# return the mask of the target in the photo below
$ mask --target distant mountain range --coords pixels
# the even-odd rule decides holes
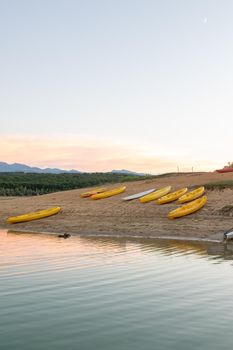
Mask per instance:
[[[122,170],[113,170],[110,172],[120,174],[125,174],[139,176],[144,176],[147,174],[143,173],[139,173],[131,171],[124,169],[120,169]]]
[[[79,174],[84,172],[82,172],[77,170],[71,169],[73,170],[66,170],[55,168],[47,168],[43,169],[38,167],[31,167],[27,165],[18,163],[9,164],[4,162],[0,162],[0,172],[13,172],[34,173],[40,173],[59,174],[64,173]],[[132,175],[139,176],[143,176],[146,174],[142,173],[139,173],[131,171],[124,169],[120,170],[114,170],[110,171],[113,173],[120,174]]]
[[[34,173],[48,173],[52,174],[69,173],[81,173],[81,172],[77,170],[73,170],[73,169],[69,171],[61,169],[55,168],[47,168],[43,169],[36,167],[31,167],[24,164],[15,163],[13,164],[9,164],[4,162],[0,162],[0,172],[15,172]]]

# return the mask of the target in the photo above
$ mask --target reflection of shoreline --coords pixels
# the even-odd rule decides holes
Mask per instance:
[[[209,255],[222,257],[225,259],[233,260],[233,245],[232,241],[231,243],[227,242],[229,243],[225,243],[213,245],[207,245],[207,254]]]
[[[220,244],[224,241],[220,239],[205,238],[195,237],[176,236],[160,235],[157,236],[140,234],[134,235],[129,234],[131,235],[123,234],[125,235],[110,233],[83,233],[85,234],[80,233],[76,233],[68,232],[69,231],[63,233],[70,233],[72,237],[95,238],[110,238],[125,239],[123,238],[130,239],[144,239],[145,241],[150,240],[159,240],[190,242],[194,242],[201,243],[205,242],[216,243]],[[57,236],[62,233],[60,232],[43,231],[31,230],[20,229],[14,230],[8,230],[5,228],[1,228],[0,226],[0,230],[5,230],[9,233],[35,234],[39,234]]]
[[[151,251],[162,251],[167,255],[171,255],[175,253],[194,254],[200,256],[214,256],[225,259],[233,259],[233,243],[224,243],[220,241],[201,240],[181,239],[182,238],[177,239],[165,237],[158,238],[150,237],[147,238],[143,237],[124,237],[108,236],[90,235],[86,236],[78,235],[74,235],[70,244],[74,243],[73,239],[76,239],[85,246],[95,247],[96,250],[104,252],[119,249],[127,250],[127,246],[134,244],[139,244],[144,249],[148,249]],[[9,230],[6,235],[21,236],[19,235],[35,237],[35,239],[44,240],[44,238],[51,240],[55,239],[61,242],[65,241],[58,238],[56,233],[43,233],[27,231]]]

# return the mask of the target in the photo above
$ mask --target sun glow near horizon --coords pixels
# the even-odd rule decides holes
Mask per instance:
[[[51,167],[61,168],[67,170],[74,169],[86,172],[101,172],[110,171],[114,169],[127,169],[133,171],[155,174],[159,173],[181,171],[211,171],[218,167],[222,166],[222,160],[214,162],[208,162],[204,159],[196,159],[187,151],[184,152],[180,149],[179,151],[159,148],[147,145],[142,146],[125,142],[114,142],[107,139],[101,139],[74,135],[64,136],[58,135],[40,137],[8,135],[0,138],[0,161],[4,161],[8,163],[21,163],[42,168]]]

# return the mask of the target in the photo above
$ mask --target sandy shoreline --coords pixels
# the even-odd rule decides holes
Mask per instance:
[[[198,186],[210,182],[226,180],[233,180],[233,173],[225,174],[210,173],[194,174],[176,175],[155,179],[124,183],[127,187],[125,193],[106,199],[95,201],[88,198],[83,199],[79,195],[87,189],[74,190],[33,197],[0,197],[0,206],[1,210],[0,225],[3,228],[16,231],[67,233],[81,235],[117,236],[159,238],[209,240],[221,240],[224,232],[233,226],[233,211],[225,212],[223,208],[228,205],[233,205],[233,189],[227,189],[220,191],[207,191],[208,201],[205,207],[198,212],[186,217],[170,221],[167,217],[168,212],[177,207],[177,203],[172,203],[161,206],[153,202],[143,204],[136,200],[123,203],[122,198],[129,195],[152,188],[159,188],[164,186],[171,185],[173,190],[186,186]],[[45,219],[12,225],[6,223],[7,217],[48,208],[54,206],[62,206],[62,213]],[[119,185],[108,185],[112,188]]]

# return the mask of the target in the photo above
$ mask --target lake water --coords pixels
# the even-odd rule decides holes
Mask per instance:
[[[177,349],[182,350],[203,349],[232,349],[233,345],[232,329],[233,325],[233,254],[230,248],[222,245],[200,244],[166,241],[131,239],[95,238],[72,237],[66,240],[50,235],[9,232],[1,230],[0,235],[0,350],[58,350],[62,349],[73,350],[150,350]]]

